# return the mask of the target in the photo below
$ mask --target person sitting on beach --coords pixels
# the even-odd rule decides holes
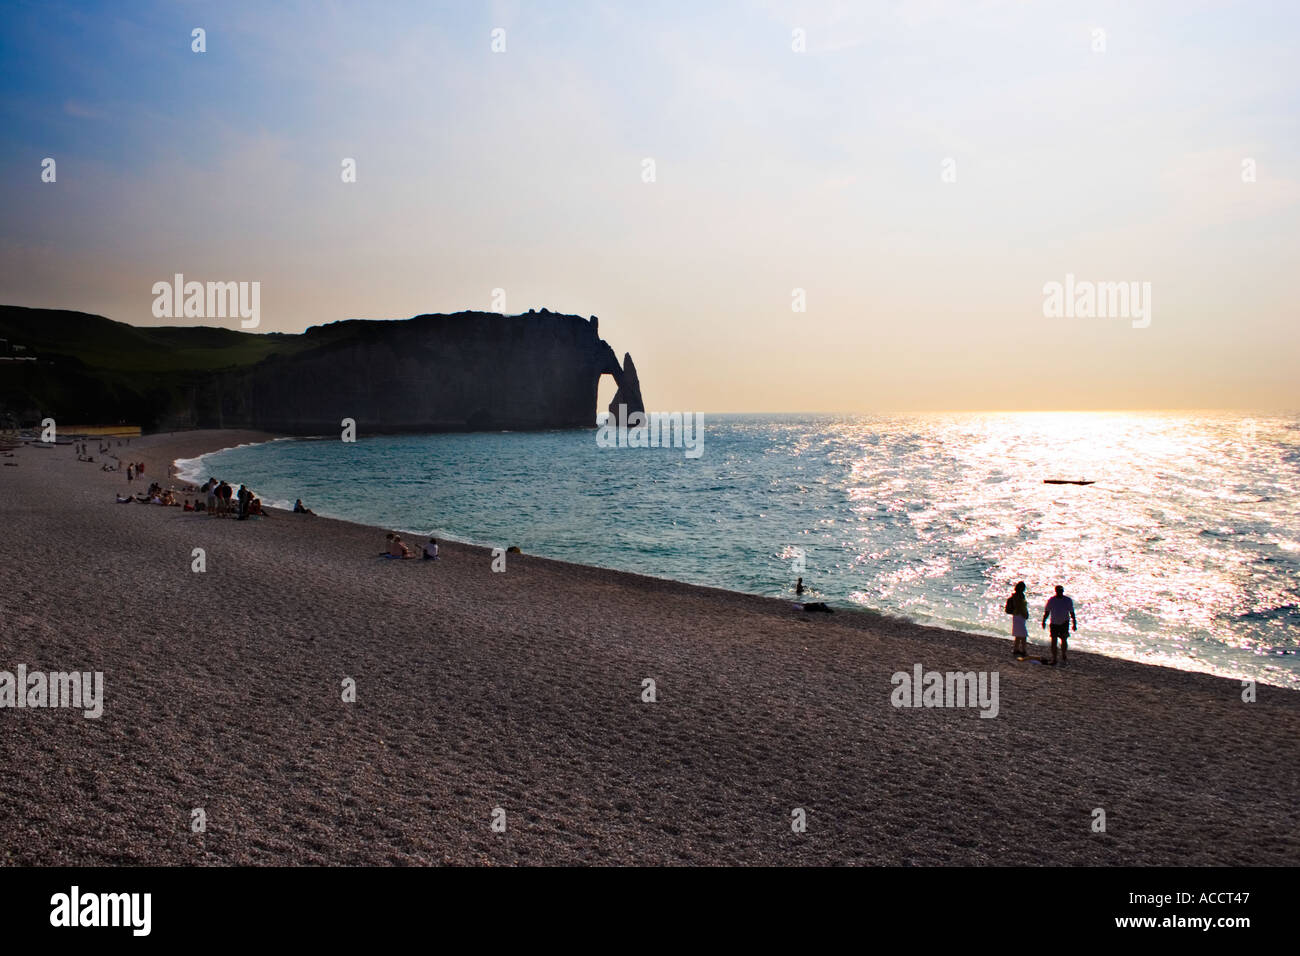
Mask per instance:
[[[311,509],[307,509],[303,504],[300,498],[296,500],[293,510],[294,513],[301,514],[314,515],[315,513]]]
[[[1027,622],[1029,615],[1026,596],[1026,583],[1022,581],[1015,585],[1014,593],[1008,599],[1005,606],[1005,613],[1012,615],[1013,654],[1018,656],[1027,655]]]
[[[252,497],[249,503],[248,511],[249,515],[259,517],[268,517],[263,510],[260,498]]]
[[[427,543],[423,546],[423,560],[438,560],[438,544],[436,538],[431,537]]]
[[[1057,664],[1057,642],[1059,637],[1061,646],[1060,655],[1060,662],[1066,665],[1070,624],[1073,623],[1073,628],[1077,633],[1077,620],[1072,599],[1064,594],[1064,587],[1058,584],[1055,588],[1055,596],[1049,599],[1045,607],[1041,626],[1046,627],[1050,616],[1051,625],[1050,629],[1052,664]]]
[[[196,509],[189,499],[190,498],[185,498],[183,506],[183,510],[187,512],[192,512]]]
[[[388,543],[388,553],[390,557],[399,558],[406,558],[413,557],[410,550],[396,533],[390,533]]]

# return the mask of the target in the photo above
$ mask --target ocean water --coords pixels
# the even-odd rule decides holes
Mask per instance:
[[[491,546],[518,545],[527,553],[793,600],[795,577],[802,573],[809,598],[981,633],[1010,633],[1003,605],[1016,580],[1028,582],[1032,640],[1042,641],[1041,606],[1059,582],[1075,600],[1080,626],[1072,648],[1300,689],[1300,420],[1292,418],[1136,413],[992,413],[883,417],[807,415],[707,415],[702,456],[689,459],[680,448],[599,448],[594,430],[369,437],[352,444],[333,439],[289,440],[229,449],[181,465],[196,482],[210,475],[249,485],[269,504],[290,507],[297,496],[320,514]],[[1091,486],[1045,485],[1044,478],[1090,479]]]

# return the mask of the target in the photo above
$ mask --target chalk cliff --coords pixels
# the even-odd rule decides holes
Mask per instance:
[[[633,412],[644,412],[645,408],[640,388],[639,378],[630,353],[625,353],[622,369],[622,376],[614,376],[619,385],[607,411],[616,418],[620,415],[620,405],[626,405],[626,414],[630,417]]]
[[[293,434],[332,434],[344,418],[353,418],[360,433],[594,427],[599,376],[610,373],[629,404],[642,405],[638,378],[628,355],[621,366],[612,348],[598,336],[597,320],[542,311],[515,316],[476,312],[419,316],[401,321],[350,320],[313,327],[300,335],[260,335],[213,328],[139,328],[84,314],[0,307],[0,338],[27,345],[36,362],[8,363],[0,371],[0,403],[18,417],[50,414],[67,422],[137,421],[151,428],[250,427]]]
[[[307,349],[293,354],[279,354],[221,380],[221,424],[228,426],[230,418],[269,431],[317,433],[337,430],[342,417],[354,418],[359,428],[385,431],[516,430],[593,426],[595,418],[598,379],[607,372],[623,387],[628,380],[613,351],[586,319],[546,313],[510,317],[492,313],[460,313],[452,315],[424,315],[402,322],[345,322],[306,331]]]

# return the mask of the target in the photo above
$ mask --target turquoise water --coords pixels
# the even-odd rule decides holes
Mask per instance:
[[[194,481],[213,475],[250,486],[269,504],[289,507],[298,496],[320,514],[491,546],[517,545],[528,553],[792,600],[801,551],[808,597],[842,606],[861,606],[925,622],[985,633],[1007,634],[1004,600],[1015,581],[1025,579],[1036,616],[1054,584],[1063,583],[1076,602],[1081,627],[1071,646],[1110,655],[1300,688],[1300,423],[1297,419],[1186,414],[1044,413],[881,417],[798,416],[707,416],[703,454],[692,460],[679,448],[598,448],[594,431],[491,433],[281,441],[221,451],[181,466]],[[1044,485],[1043,478],[1091,478],[1092,486]]]

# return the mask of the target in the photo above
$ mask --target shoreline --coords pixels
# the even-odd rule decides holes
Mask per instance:
[[[851,604],[835,598],[817,597],[833,606],[836,615],[861,615],[903,626],[935,630],[947,635],[994,642],[999,646],[1010,644],[1010,635],[996,632],[991,626],[986,630],[972,630],[940,623],[919,622],[888,612]],[[628,576],[772,602],[777,608],[791,608],[799,602],[786,598],[685,581],[679,579],[531,554],[532,559],[573,567]],[[281,441],[330,440],[332,436],[298,436],[235,430],[196,429],[188,432],[167,433],[169,438],[174,435],[197,436],[233,433],[243,436],[261,436],[234,444],[225,444],[170,462],[175,465],[182,460],[194,460],[233,449]],[[1195,674],[1238,684],[1246,678],[1216,674],[1208,671],[1113,656],[1072,648],[1071,658],[1086,656],[1188,674]],[[377,541],[389,531],[418,536],[427,534],[417,529],[373,525],[343,517],[318,515],[323,518],[376,532]],[[449,543],[489,551],[492,546],[463,539],[439,536],[440,546]],[[1050,646],[1044,633],[1031,632],[1030,641],[1035,653],[1048,654]],[[1299,694],[1300,689],[1254,678],[1262,685]],[[264,506],[276,512],[289,513],[289,509]],[[1000,655],[999,648],[992,648],[993,661]]]
[[[1079,653],[1067,669],[1011,660],[1006,640],[918,625],[869,612],[798,613],[785,601],[523,555],[509,555],[506,573],[493,573],[487,549],[448,541],[438,562],[381,560],[379,528],[277,512],[264,521],[222,521],[157,506],[115,505],[125,477],[76,460],[71,451],[18,449],[0,470],[0,566],[10,586],[0,591],[0,670],[103,672],[103,716],[48,709],[0,710],[16,731],[0,735],[0,762],[12,769],[0,796],[0,860],[9,865],[516,865],[520,864],[799,865],[1300,865],[1300,838],[1290,826],[1300,786],[1300,695],[1260,684],[1256,702],[1243,703],[1240,681]],[[923,669],[999,676],[996,719],[973,707],[895,707],[892,675]],[[249,432],[188,432],[134,439],[120,457],[146,461],[145,483],[217,440],[248,441]],[[792,807],[807,811],[807,832],[791,832]],[[207,832],[190,832],[192,809],[205,808]],[[495,807],[509,814],[506,835],[490,828]],[[1106,809],[1108,832],[1092,831],[1095,808]],[[356,702],[341,699],[341,681],[355,680]],[[205,572],[193,571],[194,548],[205,551]]]

